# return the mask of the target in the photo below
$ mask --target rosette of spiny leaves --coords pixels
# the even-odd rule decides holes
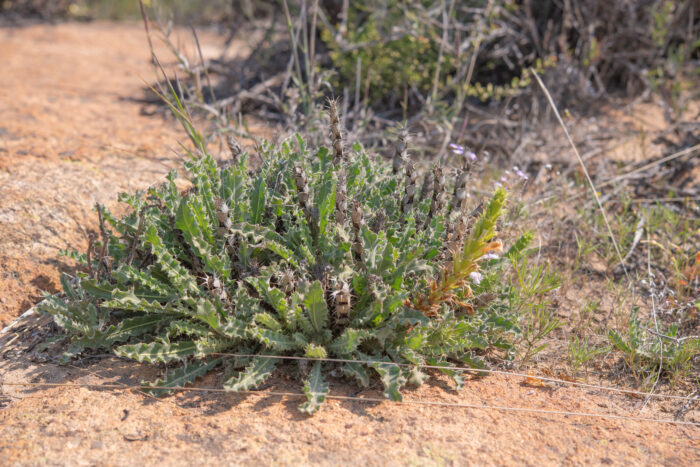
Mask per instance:
[[[517,327],[514,318],[492,298],[479,306],[479,297],[491,293],[482,282],[476,297],[467,283],[470,272],[496,270],[503,263],[483,258],[497,246],[495,227],[506,200],[505,191],[496,191],[481,215],[467,222],[460,248],[454,250],[455,238],[449,227],[467,214],[435,208],[434,196],[417,196],[416,177],[367,154],[359,144],[347,148],[334,139],[333,149],[308,147],[300,136],[277,147],[265,142],[260,149],[261,167],[250,171],[245,153],[236,155],[233,163],[217,165],[174,93],[170,104],[187,129],[195,148],[184,165],[191,188],[178,190],[175,170],[161,186],[119,198],[132,208],[119,219],[100,207],[104,235],[91,246],[92,255],[74,254],[86,271],[62,279],[65,294],[48,296],[39,308],[71,335],[73,353],[96,348],[111,349],[119,356],[166,366],[165,377],[149,384],[154,394],[164,394],[220,366],[225,370],[224,388],[234,391],[251,391],[268,378],[284,356],[302,358],[298,370],[308,400],[299,408],[311,414],[321,406],[330,388],[324,376],[335,370],[365,387],[380,379],[390,400],[401,400],[401,388],[407,384],[421,384],[426,377],[420,365],[449,366],[451,361],[479,365],[476,355],[494,347],[507,348]],[[516,255],[527,243],[524,237],[508,253]],[[461,374],[446,367],[444,371],[461,384]],[[339,191],[349,202],[335,203]],[[341,134],[336,126],[332,132],[335,139]],[[338,126],[337,114],[330,119]]]

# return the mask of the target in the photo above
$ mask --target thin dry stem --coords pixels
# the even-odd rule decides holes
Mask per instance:
[[[624,264],[622,256],[618,245],[616,241],[605,210],[600,200],[596,187],[591,178],[583,160],[559,112],[549,91],[535,70],[530,68],[531,73],[533,74],[539,85],[545,94],[551,107],[573,150],[581,166],[603,218],[611,240],[628,282],[632,281]]]

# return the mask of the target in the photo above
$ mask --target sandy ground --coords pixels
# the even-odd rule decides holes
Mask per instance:
[[[438,376],[418,390],[404,390],[405,404],[354,400],[330,400],[313,418],[301,414],[296,407],[304,398],[270,395],[265,392],[301,393],[299,384],[293,382],[284,368],[255,395],[188,392],[157,400],[133,391],[110,390],[87,387],[35,387],[13,386],[19,382],[94,385],[139,385],[142,379],[155,379],[158,369],[106,356],[83,360],[64,367],[46,363],[37,345],[43,340],[49,319],[36,316],[0,338],[0,370],[3,380],[0,409],[0,465],[60,464],[99,465],[189,465],[195,463],[301,465],[554,465],[569,464],[660,465],[696,465],[700,460],[700,427],[564,415],[516,413],[496,410],[413,404],[408,401],[485,405],[663,418],[672,418],[678,403],[655,402],[640,412],[641,399],[602,391],[533,383],[520,378],[497,376],[469,380],[462,391],[455,391],[452,383]],[[341,381],[331,381],[331,395],[374,399],[383,397],[376,388],[361,391]],[[199,388],[221,388],[222,372],[215,372],[197,384]],[[700,415],[693,411],[685,419],[700,422]]]
[[[635,421],[438,406],[332,400],[314,417],[303,416],[295,409],[300,399],[289,397],[188,392],[157,401],[136,392],[72,387],[18,387],[10,383],[134,384],[156,377],[158,369],[112,358],[79,361],[65,368],[46,363],[39,344],[51,330],[45,319],[35,317],[0,338],[0,465],[185,465],[197,463],[252,464],[500,465],[507,464],[548,465],[570,464],[697,465],[700,461],[700,428]],[[170,121],[144,114],[142,104],[131,99],[142,95],[143,79],[152,78],[143,32],[139,26],[97,23],[31,27],[0,30],[0,220],[0,328],[40,299],[40,290],[56,291],[59,272],[70,265],[55,259],[59,248],[85,248],[87,229],[95,229],[94,202],[116,206],[116,192],[141,188],[159,180],[175,162],[171,148],[182,134]],[[462,392],[454,391],[450,383],[439,378],[419,389],[405,392],[406,400],[537,408],[671,419],[681,403],[653,402],[642,410],[642,399],[568,387],[532,386],[519,379],[493,376],[469,381]],[[332,395],[379,397],[375,389],[363,391],[340,381],[332,381]],[[299,393],[301,388],[285,377],[284,370],[262,390]],[[219,387],[221,374],[210,375],[198,387]],[[700,422],[697,408],[691,407],[684,420]]]

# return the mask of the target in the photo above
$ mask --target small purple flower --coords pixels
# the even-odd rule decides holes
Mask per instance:
[[[471,151],[468,151],[466,154],[467,157],[473,162],[477,160],[478,159],[475,153]]]
[[[450,143],[449,146],[453,153],[458,155],[462,155],[464,154],[465,148],[462,146],[454,143]]]
[[[500,179],[500,182],[505,184],[506,182],[507,184],[507,178],[504,176],[503,175]]]
[[[482,279],[482,275],[478,272],[476,271],[469,273],[469,277],[471,280],[475,285],[479,285]]]
[[[515,174],[519,177],[524,180],[528,180],[529,176],[522,171],[518,169],[519,170],[515,170]]]
[[[495,188],[501,188],[502,186],[503,185],[499,182],[494,182],[494,184],[493,184]]]

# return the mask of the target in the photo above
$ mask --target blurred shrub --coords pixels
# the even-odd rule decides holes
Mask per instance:
[[[508,97],[529,83],[522,71],[532,66],[557,67],[566,82],[564,88],[575,88],[589,95],[598,95],[618,89],[632,95],[649,88],[660,89],[666,80],[674,80],[700,56],[700,15],[692,15],[694,1],[642,0],[600,0],[563,2],[552,0],[521,2],[513,0],[502,1],[474,0],[432,2],[423,0],[352,1],[346,15],[341,11],[321,35],[329,48],[332,65],[339,73],[337,84],[353,88],[358,85],[371,97],[405,98],[406,89],[423,98],[465,94],[484,100]],[[476,61],[471,76],[469,72],[474,57]],[[362,76],[357,84],[358,65]]]

